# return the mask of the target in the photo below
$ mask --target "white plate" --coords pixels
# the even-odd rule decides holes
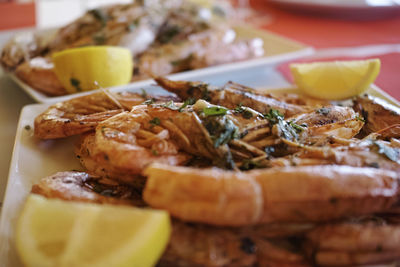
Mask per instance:
[[[400,0],[267,0],[294,11],[301,11],[310,12],[323,15],[334,15],[340,17],[346,17],[354,19],[373,19],[386,17],[392,15],[399,14],[400,10]]]
[[[267,31],[255,29],[249,26],[238,26],[234,28],[239,38],[255,38],[257,37],[263,40],[265,55],[262,57],[245,61],[237,62],[190,71],[179,73],[179,76],[172,75],[168,77],[179,77],[179,79],[190,79],[194,77],[207,76],[211,74],[224,73],[254,67],[266,66],[281,62],[290,60],[312,54],[314,50],[310,47],[300,43],[278,35]],[[71,97],[71,95],[59,97],[49,97],[40,92],[35,90],[17,77],[14,74],[10,73],[10,77],[27,93],[35,100],[40,103],[48,103],[57,102]],[[150,84],[152,80],[145,80],[122,86],[113,87],[109,90],[113,91],[127,90],[138,87]],[[84,94],[85,93],[78,93],[73,96]]]
[[[37,104],[25,106],[22,111],[17,130],[16,139],[13,152],[5,198],[0,220],[0,266],[7,267],[19,267],[21,264],[16,254],[14,243],[14,229],[17,217],[20,211],[22,205],[30,191],[31,186],[42,178],[60,171],[81,170],[81,167],[73,152],[73,145],[76,138],[72,137],[67,139],[40,141],[33,137],[33,124],[34,118],[48,107],[49,103],[45,104]],[[288,86],[282,76],[274,70],[268,71],[250,72],[248,76],[242,75],[239,82],[258,80],[258,87],[268,88],[275,91],[297,91],[293,88],[285,89],[273,89],[279,86]],[[400,105],[397,101],[384,93],[376,86],[372,86],[369,93],[386,99],[393,104]],[[143,88],[150,93],[165,93],[167,92],[155,86],[144,86]],[[207,82],[220,84],[229,79],[227,78],[216,77],[215,79],[210,78]],[[139,86],[134,91],[141,92]],[[28,124],[30,129],[25,129]]]

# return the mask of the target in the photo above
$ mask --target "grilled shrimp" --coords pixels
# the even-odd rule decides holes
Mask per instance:
[[[128,205],[143,206],[144,203],[141,199],[141,188],[137,187],[137,188],[121,184],[109,179],[90,175],[84,172],[73,172],[60,172],[42,179],[32,187],[32,193],[40,194],[48,198],[56,198],[71,201],[89,202],[109,204]]]
[[[315,147],[308,147],[304,146],[302,151],[295,156],[304,159],[318,159],[322,161],[326,161],[330,164],[347,165],[357,167],[374,167],[372,168],[391,170],[400,173],[400,147],[398,147],[396,141],[390,142],[367,139],[363,141],[354,141],[350,144],[352,145],[332,147],[327,146],[319,148]]]
[[[270,225],[261,225],[256,227],[234,228],[223,228],[200,224],[194,224],[172,219],[172,232],[167,249],[162,256],[157,266],[191,266],[214,267],[232,266],[249,267],[253,266],[257,263],[261,266],[271,266],[266,264],[287,262],[289,263],[298,262],[305,258],[294,252],[291,245],[283,239],[287,236],[295,236],[303,233],[313,228],[313,225],[280,224]],[[50,198],[55,198],[72,201],[99,203],[118,205],[130,205],[142,207],[147,205],[142,201],[140,188],[120,183],[103,177],[93,176],[83,172],[60,172],[42,179],[32,187],[32,192]],[[270,237],[274,238],[273,242],[269,241]]]
[[[363,128],[364,135],[381,131],[390,127],[393,125],[400,124],[400,108],[390,104],[384,100],[370,95],[364,95],[356,98],[354,102],[354,109],[360,113],[364,118],[366,122]],[[395,127],[391,129],[390,134],[386,133],[389,137],[400,138],[400,127]]]
[[[317,227],[306,234],[306,249],[309,255],[316,264],[323,266],[345,266],[366,265],[385,262],[392,262],[400,259],[400,225],[387,223],[384,218],[376,217],[368,217],[345,222],[331,223]]]
[[[111,117],[125,110],[130,110],[132,106],[140,104],[146,100],[145,96],[135,93],[125,92],[117,94],[110,93],[106,91],[102,91],[64,101],[51,106],[40,115],[36,117],[34,130],[35,136],[41,139],[47,139],[62,138],[87,132],[95,129],[99,122]],[[157,101],[176,100],[176,98],[169,96],[147,96]]]
[[[143,169],[153,161],[168,163],[172,165],[181,165],[186,163],[194,157],[201,157],[212,162],[217,166],[230,169],[235,168],[235,160],[249,159],[255,156],[266,156],[265,152],[240,140],[240,136],[245,136],[250,140],[259,136],[250,134],[254,130],[264,129],[269,125],[268,121],[258,116],[257,112],[244,116],[240,113],[230,111],[222,107],[214,106],[209,107],[206,101],[198,101],[195,105],[184,107],[172,102],[165,104],[153,104],[136,106],[129,112],[124,112],[102,122],[97,126],[95,135],[85,137],[76,151],[83,165],[92,172],[101,175],[122,179],[126,182],[130,175],[140,174]],[[211,115],[203,113],[208,107],[211,112],[223,112],[228,114]],[[265,130],[261,133],[269,133]]]
[[[236,226],[250,224],[273,222],[293,222],[324,221],[341,218],[347,216],[368,214],[390,208],[398,197],[398,173],[387,170],[378,170],[374,168],[360,168],[334,165],[324,166],[307,166],[276,168],[250,171],[246,173],[225,171],[216,169],[199,169],[155,164],[150,166],[144,171],[147,181],[143,195],[144,199],[150,206],[167,210],[174,216],[190,222],[201,222],[218,225]]]
[[[230,36],[235,36],[235,32],[226,25],[217,27],[213,26],[212,28],[189,34],[186,38],[187,40],[178,39],[179,41],[152,47],[140,56],[136,65],[139,75],[133,79],[140,79],[166,75],[171,73],[200,68],[257,57],[263,54],[262,45],[261,40],[257,39],[238,41],[229,40],[229,42],[224,41]],[[180,29],[180,27],[174,27],[168,29]]]
[[[309,107],[297,105],[289,104],[258,93],[254,89],[231,82],[229,82],[222,87],[221,88],[209,86],[208,84],[200,82],[178,81],[169,80],[158,76],[155,80],[157,84],[167,90],[176,94],[184,100],[187,99],[203,99],[208,101],[211,103],[224,106],[233,109],[241,105],[251,108],[261,113],[267,113],[273,110],[277,110],[286,117],[289,117],[297,114],[304,113],[311,110]]]

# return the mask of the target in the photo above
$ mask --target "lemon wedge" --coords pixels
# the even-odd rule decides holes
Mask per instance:
[[[69,93],[92,90],[101,87],[107,87],[126,84],[130,82],[133,74],[133,62],[131,52],[127,49],[119,47],[105,46],[88,46],[86,47],[74,48],[61,51],[53,54],[52,57],[54,64],[54,69],[58,78]]]
[[[62,267],[71,266],[137,266],[141,267],[154,266],[167,244],[171,230],[169,215],[163,211],[137,208],[86,203],[69,202],[52,199],[47,199],[38,195],[30,195],[27,200],[17,223],[16,234],[16,244],[17,250],[25,266],[39,266],[43,267],[52,266]]]
[[[330,100],[339,100],[358,95],[368,89],[370,85],[374,82],[379,73],[381,64],[379,59],[372,59],[370,60],[340,61],[305,63],[291,64],[290,68],[297,86],[306,94],[313,97]]]

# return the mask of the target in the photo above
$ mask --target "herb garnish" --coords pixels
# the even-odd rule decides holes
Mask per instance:
[[[99,9],[93,9],[88,12],[93,15],[94,18],[101,22],[102,26],[104,27],[106,24],[109,18],[108,16],[103,10]]]
[[[128,31],[131,32],[136,29],[139,24],[139,19],[137,19],[135,20],[128,25],[127,28]]]
[[[154,117],[153,119],[148,122],[154,126],[160,125],[160,121],[161,122],[159,118],[158,117]]]
[[[236,113],[238,113],[242,114],[243,118],[248,119],[252,118],[253,117],[253,113],[246,108],[243,107],[241,103],[234,109],[235,114]]]
[[[104,34],[101,32],[97,33],[92,36],[92,38],[95,43],[95,44],[100,45],[104,44],[106,42],[106,38]]]
[[[179,26],[175,25],[170,25],[163,29],[163,30],[159,36],[159,38],[158,39],[161,44],[164,44],[169,42],[177,35],[181,32],[181,30]]]
[[[276,124],[280,121],[284,119],[284,115],[279,112],[278,110],[274,109],[270,109],[268,113],[264,114],[263,113],[264,118],[268,120],[272,125]]]
[[[322,108],[315,110],[317,114],[318,113],[325,116],[329,114],[330,113],[330,109],[328,108],[324,108],[326,107]]]
[[[183,104],[179,109],[179,112],[182,112],[185,107],[189,105],[193,105],[195,103],[195,99],[191,98],[190,98],[186,100],[185,100]]]
[[[225,108],[220,106],[216,106],[212,107],[207,107],[203,109],[203,112],[205,116],[219,116],[226,115],[228,109]]]
[[[145,99],[147,99],[147,93],[142,87],[141,89],[141,96]]]
[[[279,128],[281,133],[285,139],[292,140],[297,140],[299,136],[297,135],[300,133],[304,131],[304,127],[297,124],[293,121],[286,121],[284,120],[284,116],[279,111],[274,109],[270,109],[269,113],[263,114],[264,118],[268,119],[271,124],[273,125],[278,124],[278,128]]]
[[[70,82],[73,87],[75,87],[75,89],[79,92],[83,91],[82,90],[80,86],[80,81],[78,79],[74,78],[70,78]]]
[[[367,121],[362,117],[357,115],[356,118],[356,120],[360,121],[365,123]]]
[[[151,98],[153,99],[148,99],[141,104],[147,105],[150,105],[155,103],[155,99]]]
[[[222,145],[226,144],[233,139],[237,138],[239,136],[238,132],[238,128],[231,120],[224,116],[224,117],[209,116],[205,118],[203,122],[205,127],[209,133],[211,138],[213,141],[216,148]]]

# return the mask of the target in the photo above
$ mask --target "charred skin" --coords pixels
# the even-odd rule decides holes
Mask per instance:
[[[200,82],[174,81],[160,77],[156,77],[155,80],[157,84],[167,90],[176,94],[184,100],[189,99],[203,99],[211,103],[227,107],[228,108],[233,109],[241,105],[251,108],[263,114],[270,112],[271,109],[277,110],[286,117],[290,117],[294,115],[307,112],[312,110],[311,108],[304,106],[289,104],[267,96],[258,93],[253,89],[236,83],[230,82],[220,88],[209,86],[208,84]]]
[[[367,134],[383,131],[386,129],[385,134],[385,138],[400,138],[400,127],[398,126],[390,129],[391,126],[400,124],[400,108],[390,104],[382,99],[368,95],[364,95],[356,98],[354,102],[354,109],[360,113],[365,121],[365,125],[363,128],[364,135],[369,135]]]

